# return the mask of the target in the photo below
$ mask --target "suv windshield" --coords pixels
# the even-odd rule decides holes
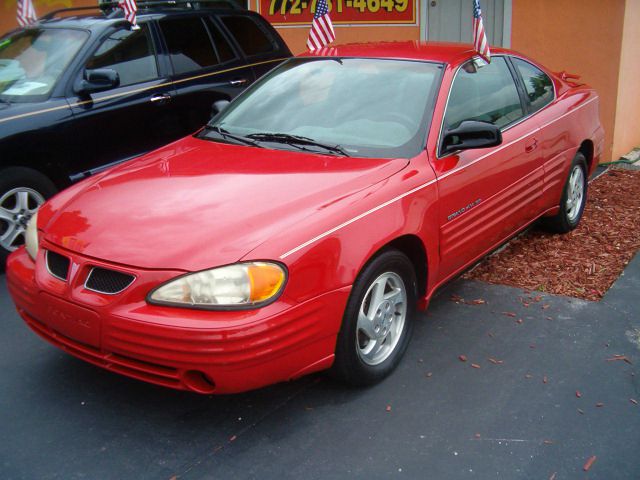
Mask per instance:
[[[338,155],[384,158],[411,157],[423,149],[434,98],[440,80],[441,64],[416,61],[352,58],[295,58],[280,66],[238,98],[229,108],[213,119],[202,134],[205,138],[231,141],[234,137],[252,140],[260,146],[271,148],[291,148]]]
[[[88,36],[86,32],[68,29],[39,29],[35,28],[20,31],[12,35],[0,39],[0,98],[11,101],[38,101],[46,99],[69,62],[76,54]]]

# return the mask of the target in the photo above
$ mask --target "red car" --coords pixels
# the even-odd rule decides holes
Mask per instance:
[[[29,224],[26,245],[8,257],[8,288],[24,321],[40,336],[71,354],[106,369],[160,385],[203,393],[240,392],[330,368],[341,380],[358,385],[374,383],[389,374],[399,362],[411,337],[416,308],[424,309],[437,288],[538,218],[555,231],[566,232],[578,225],[586,202],[587,180],[603,151],[603,132],[598,119],[598,94],[564,74],[555,74],[515,51],[496,49],[489,65],[463,44],[390,43],[340,46],[329,54],[297,57],[279,66],[217,114],[203,130],[145,156],[82,181],[48,201]]]

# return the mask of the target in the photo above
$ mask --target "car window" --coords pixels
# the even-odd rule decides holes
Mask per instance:
[[[218,57],[221,63],[234,59],[235,55],[229,43],[224,37],[217,26],[213,22],[211,18],[207,18],[206,21],[218,55]]]
[[[180,74],[206,68],[217,64],[218,60],[205,27],[199,17],[164,18],[159,23],[167,44],[175,74]]]
[[[60,77],[85,42],[88,37],[88,33],[83,31],[58,28],[54,29],[30,28],[25,30],[21,30],[0,39],[0,98],[16,102],[41,101],[48,97]]]
[[[158,69],[149,30],[147,24],[141,24],[139,30],[122,29],[111,34],[101,45],[85,65],[86,69],[92,69],[107,68],[115,70],[119,75],[121,87],[158,78]]]
[[[339,145],[352,156],[383,158],[412,157],[425,147],[424,138],[432,109],[433,99],[438,88],[442,65],[424,62],[381,59],[351,58],[331,59],[296,58],[286,62],[258,81],[247,93],[242,95],[218,116],[211,125],[220,127],[231,134],[240,136],[274,134],[304,137],[330,145]],[[270,148],[297,149],[285,143],[267,143],[263,146]],[[204,131],[205,137],[219,139],[220,135],[213,128]]]
[[[478,59],[470,60],[459,69],[452,86],[445,116],[445,125],[448,130],[458,127],[462,121],[473,120],[489,122],[499,127],[503,127],[523,117],[523,111],[518,92],[513,78],[504,58],[500,57],[493,57],[490,64]]]
[[[275,47],[273,42],[266,32],[261,29],[252,18],[245,16],[223,16],[221,19],[225,26],[237,41],[245,55],[249,56],[252,55],[266,53],[274,51]]]
[[[512,60],[523,79],[525,86],[527,95],[529,99],[533,112],[538,111],[552,101],[554,97],[554,91],[551,79],[542,71],[530,63],[520,59],[513,58]]]

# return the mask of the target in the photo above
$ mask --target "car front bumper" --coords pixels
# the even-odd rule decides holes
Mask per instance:
[[[333,362],[336,339],[350,290],[350,286],[323,294],[301,303],[287,303],[279,300],[267,308],[241,311],[206,311],[148,305],[143,298],[150,285],[161,277],[171,278],[176,272],[136,272],[138,287],[120,298],[84,291],[81,280],[64,282],[50,276],[41,253],[35,264],[22,247],[9,257],[7,264],[8,287],[18,312],[30,328],[46,340],[70,354],[111,371],[163,386],[202,393],[235,393],[297,378],[303,375],[329,368]],[[91,264],[104,267],[104,263],[73,255],[72,263],[81,278],[84,265]]]

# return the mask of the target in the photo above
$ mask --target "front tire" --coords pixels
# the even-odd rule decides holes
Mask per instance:
[[[336,347],[335,361],[332,370],[333,376],[350,385],[363,386],[377,383],[391,373],[397,366],[406,350],[413,331],[413,322],[417,300],[417,287],[414,269],[409,259],[398,250],[386,250],[369,262],[356,279],[345,311]]]
[[[24,243],[24,233],[28,222],[31,217],[45,200],[55,194],[57,190],[54,184],[44,175],[34,170],[23,167],[10,167],[0,171],[0,272],[4,271],[8,255]]]
[[[587,177],[587,164],[584,155],[578,152],[574,158],[564,187],[560,203],[560,210],[555,216],[551,217],[543,218],[541,223],[544,228],[555,233],[567,233],[577,227],[582,217],[586,203],[588,186]]]

